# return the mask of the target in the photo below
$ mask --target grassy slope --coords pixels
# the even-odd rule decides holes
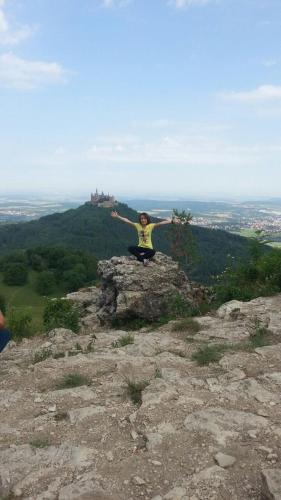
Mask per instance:
[[[17,310],[30,312],[32,319],[32,328],[34,331],[38,331],[42,330],[43,323],[42,322],[42,317],[44,308],[47,302],[47,298],[39,295],[34,288],[35,283],[38,273],[31,271],[29,275],[27,284],[23,286],[9,286],[3,283],[3,279],[0,272],[0,294],[4,296],[6,300],[7,312],[10,306]],[[66,294],[58,289],[51,297],[59,297]]]

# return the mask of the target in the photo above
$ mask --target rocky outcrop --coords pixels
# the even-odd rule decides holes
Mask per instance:
[[[154,321],[169,313],[169,309],[179,297],[188,305],[193,306],[198,305],[204,297],[204,289],[199,285],[191,282],[175,261],[162,253],[158,252],[146,268],[141,263],[128,257],[114,257],[109,260],[99,262],[98,268],[101,278],[101,293],[100,308],[97,315],[103,323],[117,319],[141,318],[150,321]]]
[[[156,330],[137,331],[132,334],[107,327],[89,330],[88,334],[76,335],[69,330],[55,329],[46,336],[23,340],[20,344],[12,343],[1,354],[0,398],[0,498],[20,498],[24,500],[219,500],[227,498],[234,500],[280,500],[281,423],[281,327],[279,322],[281,295],[233,305],[238,313],[232,314],[233,304],[227,304],[216,313],[196,318],[202,329],[191,337],[189,330],[173,331],[174,321]],[[250,349],[248,324],[254,318],[267,318],[269,345]],[[192,356],[198,349],[218,345],[226,348],[221,359],[206,366],[198,366]],[[79,381],[81,385],[75,387],[68,382]],[[63,384],[67,375],[68,385]],[[133,400],[139,394],[139,401]]]

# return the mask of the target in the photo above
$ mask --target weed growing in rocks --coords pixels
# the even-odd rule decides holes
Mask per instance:
[[[137,382],[127,379],[126,378],[127,388],[127,393],[134,404],[140,406],[142,402],[142,391],[149,385],[149,381],[146,380]]]
[[[70,329],[77,334],[79,330],[79,313],[78,308],[69,301],[64,299],[52,299],[48,301],[48,302],[43,315],[43,320],[45,329],[49,331],[56,328],[65,328]]]
[[[37,436],[32,439],[29,444],[30,444],[31,447],[36,448],[44,448],[50,446],[50,440],[49,436],[45,435],[41,435],[43,436]]]
[[[81,386],[85,385],[89,385],[91,384],[91,380],[89,378],[82,374],[78,373],[70,373],[66,375],[56,384],[56,389],[61,389],[72,388]]]
[[[208,345],[204,347],[200,348],[194,353],[192,355],[192,360],[196,361],[198,365],[203,366],[211,364],[209,363],[217,362],[220,360],[225,350],[229,347],[222,344],[220,345]]]
[[[65,357],[65,353],[63,352],[57,352],[53,354],[53,358],[55,359],[59,359]]]
[[[32,362],[34,364],[41,362],[49,358],[50,357],[52,357],[52,351],[49,349],[42,349],[44,350],[35,352]]]
[[[155,370],[155,378],[162,378],[162,373],[160,368],[158,367],[156,367]]]
[[[248,327],[249,329],[250,337],[249,335],[250,346],[254,349],[258,347],[262,347],[269,344],[270,343],[268,338],[267,337],[269,332],[267,328],[264,327],[259,319],[255,317],[249,325]]]
[[[112,346],[115,348],[123,347],[127,345],[135,343],[134,342],[134,336],[130,334],[125,334],[127,335],[124,335],[117,340],[112,343]]]
[[[58,421],[62,421],[67,419],[68,417],[68,415],[66,411],[61,411],[57,412],[54,416],[55,420]]]
[[[177,332],[187,331],[191,334],[193,334],[197,333],[200,329],[200,324],[195,320],[191,318],[187,317],[179,321],[173,325],[172,330],[172,331]]]

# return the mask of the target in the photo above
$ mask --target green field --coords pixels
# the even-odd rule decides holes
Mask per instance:
[[[255,230],[253,229],[247,228],[243,228],[238,231],[230,231],[234,234],[236,234],[245,237],[252,238],[250,237],[255,237],[257,236]]]
[[[5,297],[7,313],[10,306],[18,310],[28,312],[32,315],[32,331],[37,332],[41,332],[43,328],[43,312],[48,299],[49,298],[39,295],[35,290],[35,284],[38,273],[31,270],[28,277],[28,283],[23,286],[8,286],[3,283],[3,278],[0,272],[0,294]],[[51,295],[51,298],[56,297],[60,297],[66,294],[61,290],[57,289],[55,293]]]

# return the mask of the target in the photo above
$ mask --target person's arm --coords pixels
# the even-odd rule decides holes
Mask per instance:
[[[135,227],[135,224],[131,221],[128,219],[124,217],[122,217],[116,212],[118,211],[112,211],[111,214],[112,217],[115,218],[116,218],[130,225]]]
[[[5,319],[1,311],[0,312],[0,330],[3,329],[4,329],[5,325]]]
[[[181,223],[179,219],[174,218],[170,218],[165,220],[164,220],[158,223],[156,223],[155,222],[154,227],[158,227],[163,225],[172,224],[179,224]]]

